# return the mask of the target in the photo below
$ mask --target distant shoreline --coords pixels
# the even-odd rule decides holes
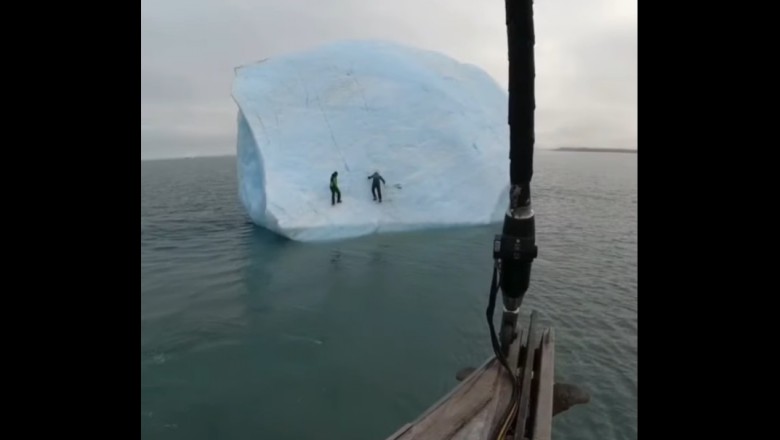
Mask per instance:
[[[141,158],[141,162],[162,161],[178,160],[195,159],[200,159],[223,158],[233,158],[237,155],[228,153],[226,154],[214,154],[194,156],[183,156],[161,157],[145,158]]]
[[[620,153],[631,153],[636,154],[638,150],[634,149],[622,149],[600,148],[594,148],[572,147],[563,147],[554,149],[551,151],[576,152],[597,152]]]

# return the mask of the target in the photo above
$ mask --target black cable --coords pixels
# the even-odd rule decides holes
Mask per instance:
[[[504,366],[511,376],[515,377],[508,364],[507,359],[503,355],[498,338],[495,331],[494,322],[494,315],[497,293],[499,289],[498,278],[498,265],[497,261],[494,265],[491,285],[488,306],[486,312],[486,314],[489,326],[492,345],[495,355],[499,361]]]
[[[512,394],[509,402],[498,424],[496,424],[490,436],[491,439],[497,439],[501,428],[505,423],[508,418],[512,416],[511,412],[514,407],[519,395],[518,390],[519,382],[516,375],[509,366],[508,361],[502,352],[498,338],[495,331],[494,320],[494,314],[497,295],[499,289],[498,276],[498,262],[496,261],[494,265],[488,305],[486,312],[490,333],[493,350],[496,357],[509,374],[512,380]]]

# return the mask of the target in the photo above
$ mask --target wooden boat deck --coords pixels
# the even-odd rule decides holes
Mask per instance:
[[[438,402],[431,407],[416,420],[407,424],[386,440],[487,440],[510,403],[513,383],[510,375],[495,357],[491,357]],[[510,347],[508,359],[510,367],[518,366],[520,376],[527,391],[521,393],[518,416],[524,421],[528,417],[530,429],[525,436],[530,440],[550,440],[553,411],[554,364],[554,331],[546,327],[539,336],[534,327],[533,315],[526,341],[521,332]],[[533,347],[530,358],[521,355],[529,346]]]

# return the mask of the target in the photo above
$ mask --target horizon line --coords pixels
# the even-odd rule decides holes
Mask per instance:
[[[170,156],[141,158],[141,162],[149,161],[170,160],[205,158],[235,157],[236,153],[218,153],[210,154],[189,155],[178,155]],[[562,149],[571,149],[573,148],[585,150],[594,149],[592,150],[606,149],[602,147],[538,147],[533,150],[537,151],[541,150],[548,151],[554,151]],[[637,149],[622,148],[622,149],[615,148],[608,150],[619,151],[637,151]]]

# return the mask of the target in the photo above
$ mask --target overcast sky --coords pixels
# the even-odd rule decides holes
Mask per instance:
[[[444,53],[460,61],[480,66],[506,88],[507,82],[507,51],[504,0],[142,0],[141,45],[141,159],[168,157],[235,154],[237,107],[230,96],[234,67],[287,52],[305,49],[333,40],[360,38],[386,39]],[[637,0],[537,0],[535,11],[536,41],[536,141],[539,148],[570,146],[633,148],[637,146]]]

